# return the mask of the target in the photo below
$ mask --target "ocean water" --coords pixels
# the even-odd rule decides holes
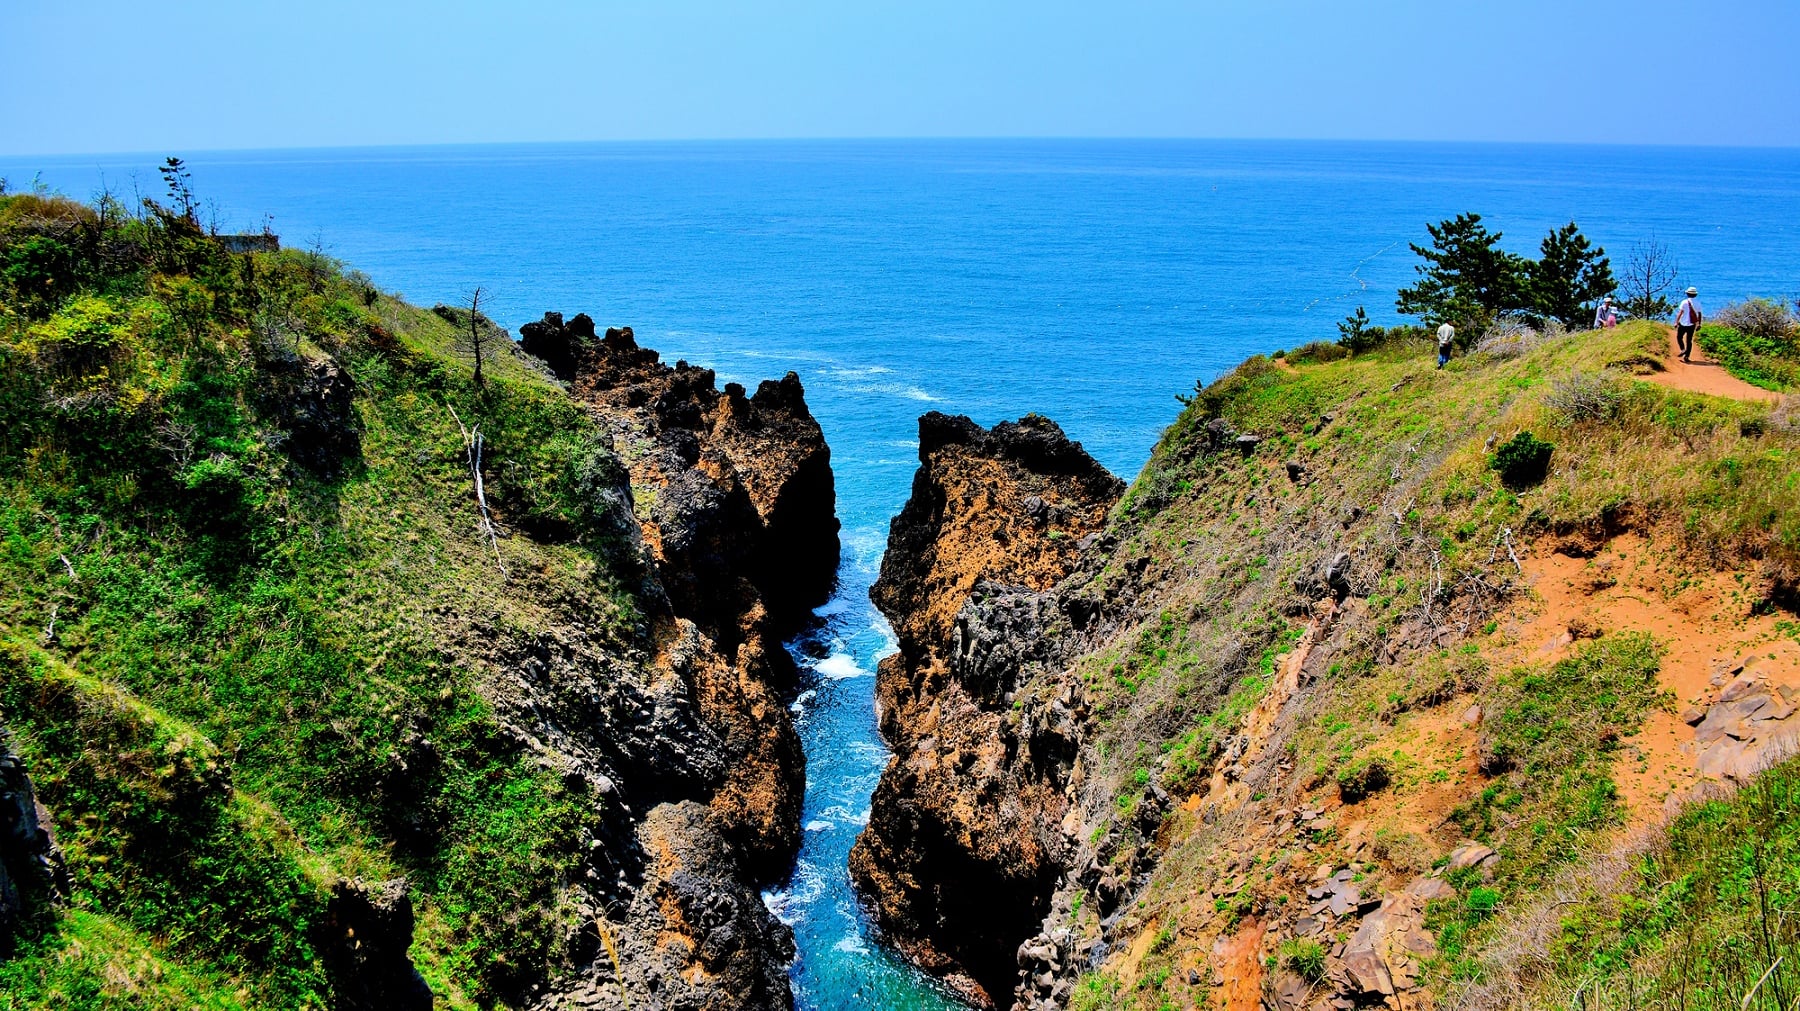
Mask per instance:
[[[1394,322],[1393,292],[1410,280],[1426,222],[1480,210],[1514,250],[1530,254],[1545,231],[1573,219],[1620,262],[1633,243],[1654,237],[1669,245],[1710,308],[1744,296],[1800,294],[1800,151],[1256,142],[909,141],[564,145],[189,154],[195,187],[229,229],[257,229],[266,213],[287,245],[318,245],[417,302],[455,301],[478,283],[495,295],[495,317],[512,328],[551,309],[634,327],[642,343],[747,384],[796,369],[833,450],[845,547],[840,587],[815,631],[790,644],[809,675],[795,707],[809,760],[804,845],[792,879],[766,897],[799,940],[793,975],[802,1008],[949,1008],[957,1005],[886,953],[859,913],[844,864],[887,754],[874,727],[872,670],[893,637],[867,600],[891,517],[904,501],[916,462],[916,417],[926,409],[968,414],[985,425],[1034,410],[1051,416],[1117,474],[1133,477],[1178,406],[1174,398],[1252,353],[1336,337],[1335,322],[1362,304],[1377,322]],[[156,155],[0,160],[0,174],[21,188],[34,178],[70,194],[157,192]]]

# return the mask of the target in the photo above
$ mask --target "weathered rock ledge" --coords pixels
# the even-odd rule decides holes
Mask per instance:
[[[1125,487],[1051,422],[1036,415],[985,430],[966,418],[931,413],[920,421],[920,461],[910,499],[891,527],[888,550],[871,596],[895,626],[900,651],[880,664],[877,689],[883,731],[896,754],[874,794],[870,822],[851,854],[851,873],[886,937],[909,957],[980,1004],[1007,1003],[1015,983],[1020,943],[1037,931],[1072,846],[1060,827],[1069,806],[1066,791],[1082,738],[1081,702],[1072,693],[1017,706],[1013,688],[1034,670],[1057,663],[1058,631],[1083,620],[1063,612],[1051,590],[1075,569]]]

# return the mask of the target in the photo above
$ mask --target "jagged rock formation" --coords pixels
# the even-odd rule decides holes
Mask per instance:
[[[745,856],[718,830],[719,822],[706,807],[688,801],[658,806],[647,815],[638,831],[638,841],[648,858],[646,884],[631,896],[623,917],[628,928],[615,933],[607,918],[596,919],[578,940],[596,965],[592,974],[560,982],[555,993],[543,1002],[544,1007],[622,1010],[631,1008],[758,1009],[791,1007],[786,967],[795,955],[790,933],[768,911],[755,890],[744,881]]]
[[[601,422],[624,466],[637,517],[633,537],[644,560],[648,654],[637,660],[651,677],[638,694],[604,672],[618,665],[575,637],[543,644],[533,696],[609,698],[602,761],[584,773],[604,797],[644,814],[641,820],[614,821],[598,849],[627,855],[595,873],[598,905],[612,910],[606,936],[574,944],[592,958],[592,973],[558,982],[542,1005],[618,1007],[627,999],[675,1007],[785,1007],[789,999],[784,966],[793,953],[785,929],[764,910],[754,888],[787,872],[799,843],[804,757],[785,702],[797,674],[782,642],[830,592],[839,550],[830,454],[796,375],[763,383],[752,398],[734,383],[719,392],[711,370],[662,363],[656,351],[638,347],[629,327],[596,336],[590,319],[547,314],[543,322],[522,327],[523,349],[544,360]]]
[[[1016,682],[1051,659],[1045,628],[1071,622],[1048,592],[1074,568],[1124,487],[1049,420],[1035,415],[985,431],[968,419],[931,413],[920,421],[920,461],[911,497],[891,529],[888,550],[872,597],[894,624],[900,651],[880,664],[877,687],[883,732],[897,753],[874,794],[870,822],[851,855],[851,871],[887,937],[924,968],[948,978],[977,1002],[1003,1001],[1014,983],[1017,945],[1035,930],[1071,843],[1059,828],[1068,805],[1064,790],[1081,741],[1082,703],[1070,693],[1028,711],[1014,707]]]
[[[828,596],[836,574],[839,546],[829,449],[804,400],[804,390],[796,373],[761,383],[753,396],[733,382],[718,391],[714,371],[678,362],[670,368],[656,351],[639,347],[630,328],[610,328],[598,339],[592,321],[583,313],[564,325],[559,314],[547,313],[543,321],[521,327],[521,349],[545,360],[579,398],[602,409],[631,468],[634,485],[658,489],[645,537],[671,577],[670,594],[679,612],[713,620],[743,610],[739,580],[748,580],[780,630],[790,630]]]

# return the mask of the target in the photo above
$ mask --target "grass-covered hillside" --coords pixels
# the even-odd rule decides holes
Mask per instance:
[[[1076,680],[1094,713],[1073,787],[1081,813],[1075,848],[1022,981],[1047,996],[1059,971],[1076,984],[1062,999],[1079,1008],[1330,1007],[1333,1000],[1403,1007],[1788,1008],[1800,994],[1800,848],[1794,832],[1794,766],[1752,778],[1800,738],[1792,700],[1800,696],[1800,412],[1794,400],[1756,403],[1682,392],[1659,385],[1670,340],[1663,326],[1636,323],[1613,330],[1517,341],[1497,352],[1459,356],[1440,372],[1424,343],[1393,342],[1350,356],[1332,344],[1250,361],[1195,394],[1115,511],[1105,566],[1064,584],[1061,608],[1123,615],[1065,674],[1034,679],[1017,702],[1027,726]]]
[[[323,256],[292,250],[235,254],[199,228],[178,186],[176,208],[81,203],[45,194],[0,195],[0,715],[51,819],[69,882],[61,903],[35,903],[0,946],[0,1008],[295,1008],[358,1005],[357,979],[409,953],[442,1007],[519,1003],[581,943],[570,887],[588,875],[609,831],[605,784],[565,772],[557,757],[593,743],[536,739],[506,675],[548,648],[541,631],[554,626],[596,655],[641,662],[640,572],[616,549],[621,524],[597,489],[620,471],[593,419],[507,342],[490,343],[480,385],[471,368],[466,314],[428,312],[392,299]],[[404,877],[417,930],[384,955],[354,936],[356,921],[336,892]],[[480,431],[486,499],[503,537],[484,536],[465,432]]]

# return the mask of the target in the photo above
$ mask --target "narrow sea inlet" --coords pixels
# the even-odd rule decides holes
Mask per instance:
[[[790,882],[765,894],[767,904],[794,932],[799,955],[793,968],[797,1007],[808,1008],[951,1009],[962,1005],[872,939],[853,891],[846,862],[849,850],[868,819],[870,795],[890,755],[877,730],[874,706],[874,672],[877,661],[894,648],[888,624],[870,602],[867,591],[877,573],[886,530],[862,526],[844,531],[844,554],[837,595],[820,610],[822,626],[789,644],[803,671],[804,687],[792,706],[808,759],[802,847]]]

